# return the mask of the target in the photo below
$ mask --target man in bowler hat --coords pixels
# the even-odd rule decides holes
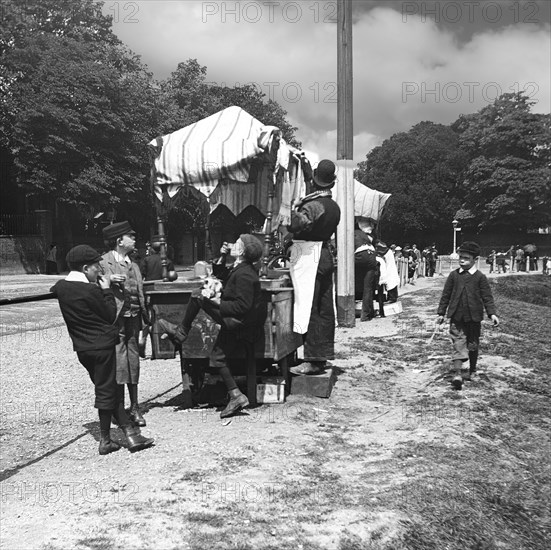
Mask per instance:
[[[139,342],[139,334],[142,324],[142,316],[148,324],[144,295],[142,277],[138,265],[131,260],[129,254],[135,249],[135,233],[127,220],[106,226],[103,230],[103,237],[111,250],[102,256],[101,262],[105,275],[109,280],[114,293],[117,309],[117,324],[119,332],[119,342],[116,347],[117,371],[117,383],[127,385],[131,404],[130,415],[133,421],[139,426],[145,426],[146,422],[141,413],[138,402],[138,388],[140,369]]]
[[[311,283],[314,287],[314,291],[308,328],[304,338],[304,363],[290,370],[295,374],[309,375],[322,373],[327,359],[334,359],[334,344],[335,318],[333,306],[333,282],[334,262],[329,247],[330,239],[335,232],[340,219],[340,208],[332,198],[331,189],[336,181],[336,165],[330,160],[325,159],[320,161],[313,173],[311,185],[312,192],[297,203],[291,215],[291,222],[287,229],[293,233],[293,240],[322,242],[321,250],[315,278]]]

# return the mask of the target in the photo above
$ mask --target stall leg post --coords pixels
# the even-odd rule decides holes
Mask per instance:
[[[167,249],[167,243],[164,230],[164,224],[162,219],[160,216],[157,218],[158,232],[160,239],[161,248],[160,253],[162,269],[162,277],[164,282],[168,282],[168,272]]]
[[[247,374],[247,396],[250,404],[254,406],[257,405],[257,391],[256,368],[255,352],[254,348],[254,344],[247,343],[246,348]]]
[[[181,349],[180,352],[180,361],[182,380],[182,386],[183,408],[188,409],[193,408],[193,404],[191,384],[191,377],[189,371],[189,366],[187,360],[183,357]]]

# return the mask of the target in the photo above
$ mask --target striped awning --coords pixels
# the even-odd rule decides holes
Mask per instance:
[[[248,183],[250,179],[253,160],[268,150],[274,134],[279,129],[274,126],[266,126],[239,107],[232,106],[193,124],[167,135],[156,138],[149,143],[153,155],[152,164],[154,192],[161,202],[164,188],[171,199],[183,185],[191,185],[207,197],[211,195],[221,180]]]

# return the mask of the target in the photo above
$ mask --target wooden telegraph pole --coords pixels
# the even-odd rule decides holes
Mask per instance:
[[[354,252],[353,236],[354,226],[353,144],[353,90],[352,35],[352,0],[340,0],[337,4],[338,45],[337,88],[338,92],[337,101],[337,163],[339,167],[338,188],[339,205],[341,209],[341,220],[337,230],[337,318],[339,326],[350,327],[355,327],[354,272],[353,256]]]

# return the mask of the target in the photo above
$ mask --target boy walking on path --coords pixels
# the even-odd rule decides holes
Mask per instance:
[[[447,316],[450,320],[450,333],[453,345],[453,352],[452,357],[455,375],[452,381],[453,388],[461,390],[463,379],[461,373],[463,362],[469,360],[469,374],[465,376],[465,380],[470,380],[472,375],[476,373],[481,325],[485,308],[495,327],[499,325],[499,320],[497,316],[492,293],[486,276],[476,269],[475,263],[480,254],[480,247],[476,242],[467,241],[460,246],[459,253],[459,268],[451,272],[445,284],[438,308],[438,324],[443,323],[447,311]]]
[[[104,455],[119,450],[119,445],[110,438],[111,417],[114,416],[126,436],[130,451],[140,450],[153,444],[153,439],[145,438],[130,422],[122,402],[123,388],[116,383],[116,361],[115,346],[118,342],[118,328],[115,322],[117,311],[114,295],[108,278],[101,277],[102,270],[100,266],[101,255],[88,245],[79,245],[69,251],[66,260],[71,270],[65,280],[58,281],[50,290],[58,299],[61,311],[80,363],[85,367],[95,387],[95,407],[98,409],[101,435],[98,454]]]

